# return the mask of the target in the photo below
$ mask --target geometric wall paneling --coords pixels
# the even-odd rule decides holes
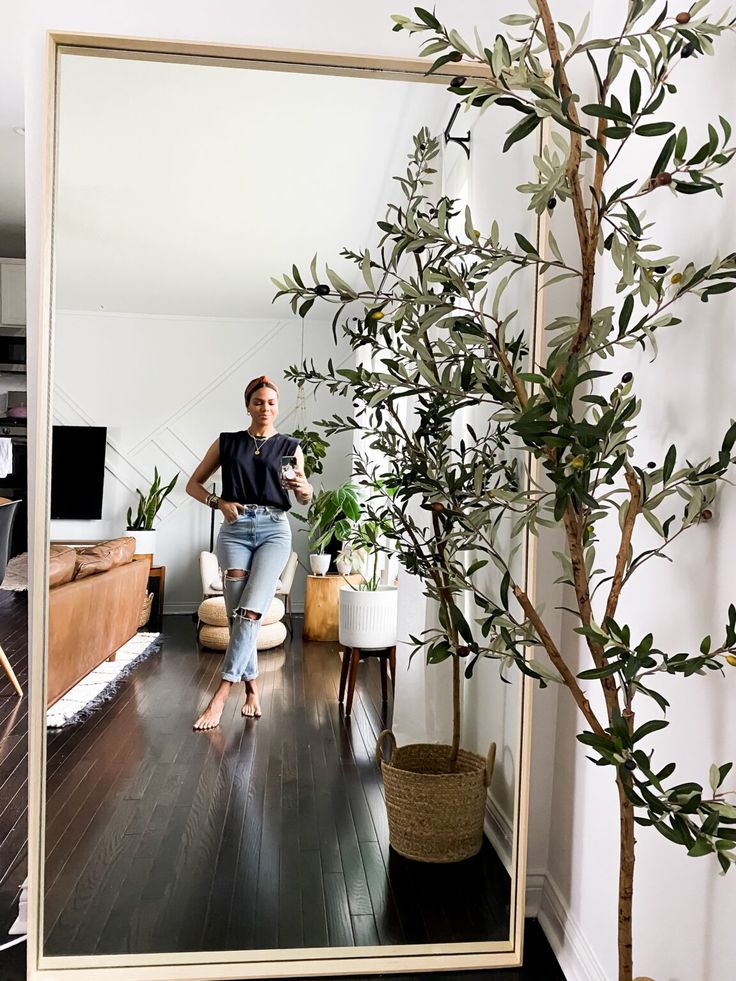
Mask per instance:
[[[245,428],[249,422],[243,404],[243,387],[253,375],[266,373],[280,384],[280,430],[287,432],[296,427],[297,387],[283,377],[284,369],[301,360],[301,322],[296,318],[211,318],[61,310],[56,313],[53,408],[54,422],[70,425],[105,425],[108,429],[103,519],[91,522],[53,521],[52,538],[104,538],[122,533],[127,507],[136,507],[136,488],[146,488],[156,466],[165,481],[179,471],[177,486],[164,503],[157,522],[156,562],[167,566],[166,610],[177,613],[195,609],[202,595],[198,569],[198,552],[209,546],[211,514],[185,494],[186,480],[219,432]],[[330,321],[305,321],[304,355],[319,364],[331,356],[337,365],[352,364],[352,352],[342,343],[335,348]],[[325,472],[314,481],[316,489],[339,484],[351,474],[350,439],[342,436],[333,438]],[[351,409],[323,388],[306,393],[306,423]],[[294,546],[305,568],[309,562],[304,525],[293,517]],[[294,591],[295,610],[301,607],[303,579],[298,576]]]

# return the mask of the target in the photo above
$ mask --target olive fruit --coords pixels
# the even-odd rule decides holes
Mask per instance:
[[[448,60],[453,62],[457,62],[461,61],[463,56],[460,52],[456,51],[448,55]]]
[[[707,508],[702,511],[700,516],[701,520],[706,522],[711,520],[713,517],[713,513],[711,509]]]
[[[676,15],[676,23],[683,25],[689,23],[691,19],[691,14],[688,12],[681,12]]]
[[[673,180],[673,175],[669,172],[665,171],[656,175],[653,179],[653,183],[658,186],[666,186],[671,184]]]
[[[451,88],[459,88],[466,84],[467,78],[464,76],[458,75],[460,76],[456,76],[451,80],[450,85]]]
[[[732,655],[728,655],[725,659],[730,666],[736,667],[736,657]]]
[[[553,208],[555,208],[557,204],[557,200],[555,197],[551,197],[547,203],[547,207],[550,211],[555,209]]]
[[[655,267],[655,272],[661,275],[665,274],[667,270],[667,268],[664,264],[659,266]]]
[[[458,656],[463,657],[467,657],[470,652],[469,646],[463,645],[457,647],[457,652]]]
[[[621,379],[622,383],[627,384],[632,381],[633,377],[633,373],[629,371],[623,374]]]
[[[656,467],[656,463],[653,461],[651,461],[647,463],[647,468],[649,469],[653,469]]]
[[[330,294],[330,287],[325,284],[318,284],[314,289],[315,294],[323,296]]]
[[[440,502],[435,501],[431,503],[431,507],[432,511],[436,512],[440,512],[444,510],[444,505]]]
[[[624,766],[627,770],[632,771],[636,769],[637,765],[633,759],[629,758],[624,762]]]
[[[693,42],[689,42],[684,45],[681,51],[681,58],[687,58],[693,55],[695,51],[695,45]]]

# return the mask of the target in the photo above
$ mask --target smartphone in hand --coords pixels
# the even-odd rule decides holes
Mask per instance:
[[[281,457],[281,478],[282,484],[287,480],[293,479],[296,476],[295,469],[297,465],[297,459],[295,455],[287,455]]]

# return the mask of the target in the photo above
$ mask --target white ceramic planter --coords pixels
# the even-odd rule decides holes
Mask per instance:
[[[327,575],[331,561],[331,556],[328,554],[310,554],[309,558],[311,570],[314,575]]]
[[[345,546],[341,551],[336,558],[336,567],[339,574],[345,576],[360,573],[362,569],[365,559],[365,554],[363,550],[354,550],[349,546]]]
[[[125,535],[136,538],[136,554],[154,556],[157,530],[134,530],[128,529]]]
[[[396,644],[397,630],[398,589],[392,586],[379,586],[377,591],[357,590],[345,585],[340,591],[339,614],[339,642],[348,647],[371,649],[389,647]]]

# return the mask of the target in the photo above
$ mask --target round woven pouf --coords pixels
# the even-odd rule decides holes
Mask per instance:
[[[285,640],[287,632],[286,626],[281,622],[275,622],[262,625],[257,634],[256,642],[258,651],[268,650],[280,646]],[[211,650],[224,651],[227,647],[229,640],[229,628],[204,624],[200,629],[199,638],[200,645]]]
[[[227,648],[229,640],[229,628],[224,603],[221,598],[215,597],[203,601],[197,611],[201,625],[199,632],[199,641],[202,647],[212,650],[223,651]],[[269,650],[283,644],[287,633],[287,628],[281,619],[284,614],[284,605],[282,601],[275,598],[266,614],[262,618],[256,640],[257,650]]]
[[[224,599],[221,597],[211,597],[202,601],[198,608],[197,614],[201,623],[216,627],[228,627],[228,619]]]
[[[460,749],[454,773],[449,769],[450,745],[412,744],[397,748],[395,739],[388,729],[377,738],[376,757],[383,775],[391,847],[402,856],[418,861],[436,863],[458,862],[478,854],[482,845],[487,791],[491,779],[495,756],[495,743],[491,745],[488,758]],[[392,753],[389,762],[382,759],[381,748],[385,737],[392,739]]]
[[[287,628],[283,622],[277,621],[275,622],[262,625],[258,632],[256,642],[258,651],[268,650],[280,646],[284,642],[287,632]]]
[[[227,648],[229,640],[229,630],[227,626],[216,626],[205,624],[199,629],[199,642],[202,647],[212,650],[223,651]]]
[[[274,597],[269,608],[263,616],[261,622],[263,626],[272,624],[282,620],[285,614],[285,607],[283,601],[275,597]]]
[[[211,597],[202,601],[198,608],[197,615],[201,623],[216,627],[229,627],[224,598],[220,597]],[[267,625],[282,620],[285,613],[285,607],[283,601],[275,597],[261,620],[262,625]]]

